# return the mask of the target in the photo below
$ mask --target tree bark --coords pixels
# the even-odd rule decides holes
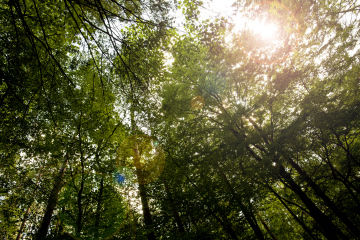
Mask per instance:
[[[97,204],[95,220],[95,226],[96,228],[99,227],[100,221],[100,216],[101,206],[103,190],[104,186],[103,185],[103,179],[102,177],[100,184],[99,194],[97,200]]]
[[[309,185],[315,192],[317,196],[319,196],[324,202],[332,211],[349,229],[354,235],[355,236],[360,236],[360,230],[343,214],[335,204],[321,189],[308,175],[297,163],[290,158],[288,158],[289,163],[293,166],[296,170]]]
[[[181,233],[185,232],[185,230],[181,219],[179,215],[179,213],[176,208],[175,204],[173,204],[173,200],[171,192],[167,183],[165,179],[164,182],[164,183],[166,194],[167,192],[168,197],[172,202],[171,206],[174,217],[177,224],[178,229]]]
[[[146,188],[147,187],[143,184],[139,184],[139,190],[141,199],[143,214],[145,226],[147,227],[147,231],[149,231],[147,235],[147,239],[150,240],[156,240],[156,238],[153,230],[154,230],[152,218],[148,203]],[[140,175],[138,174],[137,174],[138,176]],[[138,169],[137,172],[139,171]]]
[[[66,170],[66,166],[68,162],[68,156],[66,156],[66,158],[62,165],[56,178],[55,181],[53,188],[50,194],[46,209],[40,226],[37,232],[36,237],[37,240],[41,240],[45,239],[50,225],[52,215],[58,201],[58,195],[62,187],[62,179],[64,175]]]
[[[22,233],[25,227],[26,222],[29,214],[30,212],[31,207],[34,200],[34,198],[31,203],[29,205],[25,213],[23,218],[22,223],[18,232],[18,234],[16,240],[20,240],[21,238]],[[38,177],[38,179],[36,183],[36,187],[38,187],[39,182],[39,180],[40,182],[41,172]]]
[[[238,240],[238,238],[230,223],[228,222],[227,217],[223,215],[221,211],[218,211],[219,215],[220,213],[221,218],[217,217],[215,213],[211,211],[212,216],[220,223],[233,240]]]
[[[147,187],[143,184],[143,178],[144,174],[142,172],[140,160],[140,155],[137,143],[135,143],[133,148],[134,152],[133,161],[134,161],[134,165],[136,168],[136,174],[138,181],[139,186],[139,190],[142,206],[144,222],[148,232],[147,235],[147,239],[150,240],[156,240],[150,209],[148,203],[146,188]],[[134,104],[132,101],[131,105],[131,109],[130,113],[131,123],[132,132],[134,133],[136,129],[135,117],[134,110]],[[133,92],[133,88],[131,91],[132,96],[132,100],[134,100]]]
[[[270,235],[273,240],[277,240],[277,239],[273,233],[272,232],[268,225],[262,218],[258,212],[256,212],[256,214],[267,231],[269,235]]]
[[[287,205],[283,200],[279,194],[270,186],[268,186],[268,187],[273,194],[277,197],[282,204],[289,212],[292,216],[302,227],[309,235],[311,238],[315,240],[316,238],[311,232],[309,228],[306,226],[304,222],[299,219],[296,215]]]
[[[343,239],[347,239],[344,235],[330,220],[327,216],[320,211],[320,210],[313,202],[302,190],[298,184],[292,179],[291,175],[287,172],[283,166],[279,166],[279,173],[280,175],[290,187],[293,192],[297,195],[298,195],[301,200],[305,205],[309,211],[309,212],[312,217],[317,223],[321,228],[324,236],[328,239],[330,240]]]
[[[320,210],[308,196],[304,193],[300,187],[293,179],[290,173],[286,172],[285,168],[279,164],[279,174],[282,179],[289,185],[291,189],[301,200],[305,205],[309,211],[311,217],[315,220],[322,230],[323,234],[326,238],[330,240],[334,239],[347,239],[347,237],[341,232],[339,228],[337,228],[325,214],[320,211]],[[249,146],[245,146],[245,148],[250,154],[253,157],[258,161],[262,161],[262,158],[253,151]],[[273,160],[274,163],[278,164],[278,161]]]
[[[150,210],[148,203],[146,187],[143,183],[144,183],[143,175],[144,177],[144,175],[141,168],[140,157],[142,156],[140,156],[137,143],[135,143],[133,148],[134,150],[134,164],[136,167],[136,174],[139,186],[139,190],[142,206],[144,221],[146,227],[148,232],[147,235],[148,240],[155,240],[156,238],[154,232],[152,218]]]
[[[84,182],[83,177],[82,175],[81,185],[79,191],[77,195],[78,215],[78,217],[76,223],[76,233],[79,237],[80,236],[82,228],[82,216],[83,212],[82,207],[82,193],[84,189]]]
[[[239,205],[240,209],[243,213],[246,219],[250,225],[258,239],[262,240],[265,239],[263,234],[261,230],[256,221],[256,219],[252,212],[243,204],[241,200],[235,192],[232,187],[226,176],[220,167],[221,166],[216,166],[220,175],[224,181],[226,183],[225,184],[232,194],[234,198]]]
[[[32,204],[30,204],[27,209],[24,215],[21,226],[20,227],[16,240],[20,240],[21,238],[22,233],[24,228],[25,228],[25,224],[27,220],[30,210]]]

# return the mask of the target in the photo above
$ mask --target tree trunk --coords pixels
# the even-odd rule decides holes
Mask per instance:
[[[147,231],[149,231],[147,235],[147,239],[150,240],[155,240],[156,238],[153,230],[154,230],[151,213],[149,207],[147,198],[146,187],[144,184],[139,184],[139,190],[141,199],[143,214],[145,226],[147,227]],[[138,176],[140,175],[138,174],[137,174]],[[137,172],[139,171],[138,169]]]
[[[272,232],[268,225],[262,218],[258,212],[255,212],[255,213],[258,217],[263,225],[267,231],[269,235],[270,235],[273,240],[277,240],[277,239],[273,233]]]
[[[347,239],[343,234],[329,219],[326,215],[322,213],[319,209],[312,201],[302,190],[299,185],[297,185],[295,181],[294,181],[289,173],[285,171],[285,167],[281,166],[279,168],[279,173],[280,175],[290,187],[293,192],[298,195],[309,211],[309,212],[312,217],[317,223],[320,226],[325,237],[330,240],[343,239]]]
[[[166,194],[167,192],[168,197],[172,203],[171,205],[172,211],[174,215],[175,220],[177,224],[180,233],[181,231],[181,233],[185,232],[185,230],[181,219],[179,215],[179,213],[176,208],[175,204],[173,204],[173,200],[171,192],[167,183],[165,179],[164,181],[164,183]]]
[[[49,197],[49,198],[42,222],[40,226],[36,235],[36,239],[38,240],[42,240],[46,238],[47,233],[49,229],[50,224],[52,215],[55,208],[57,204],[58,199],[58,195],[62,187],[62,179],[64,175],[66,170],[66,166],[68,162],[68,156],[66,156],[66,158],[61,167],[57,177],[56,177],[54,185]]]
[[[95,219],[95,228],[99,227],[100,221],[100,216],[101,206],[103,190],[104,186],[103,185],[103,179],[102,177],[100,184],[99,194],[97,200],[97,205]]]
[[[252,212],[243,204],[241,200],[235,192],[232,187],[226,176],[220,167],[220,166],[217,165],[216,167],[221,176],[225,183],[225,184],[232,194],[234,198],[239,205],[240,209],[243,213],[246,219],[250,225],[258,239],[262,240],[265,239],[263,234],[261,230],[256,221],[256,219]]]
[[[27,220],[28,215],[30,211],[31,205],[33,204],[30,204],[27,209],[24,215],[21,226],[20,227],[16,240],[20,240],[21,238],[22,233],[25,227],[25,224]]]
[[[283,166],[279,164],[279,174],[282,179],[284,179],[286,183],[290,186],[291,190],[298,196],[305,205],[309,211],[311,217],[315,220],[322,230],[323,234],[326,238],[330,240],[334,239],[348,239],[330,220],[325,214],[320,211],[320,210],[309,197],[305,194],[297,183],[293,179],[291,175],[287,172]],[[262,158],[253,151],[249,146],[245,146],[245,148],[250,154],[252,156],[258,161],[262,161]],[[278,164],[279,161],[273,160],[274,163]]]
[[[80,236],[82,228],[82,216],[83,212],[82,207],[82,194],[84,187],[84,181],[83,177],[85,177],[82,175],[81,185],[79,191],[77,195],[78,215],[78,217],[76,223],[76,233],[79,237]]]
[[[230,223],[228,221],[226,216],[223,215],[221,211],[217,212],[220,214],[221,218],[217,217],[215,213],[211,211],[212,216],[222,225],[225,230],[230,236],[233,240],[238,240],[238,238]]]
[[[317,196],[319,196],[324,202],[340,220],[349,228],[351,232],[353,232],[354,236],[360,236],[360,230],[343,214],[335,204],[321,189],[307,174],[297,163],[290,158],[288,158],[289,163],[293,166],[296,170],[309,185],[315,192]]]
[[[268,187],[273,194],[277,197],[282,204],[289,212],[292,216],[302,227],[309,235],[312,239],[316,239],[316,238],[312,233],[308,227],[306,226],[304,222],[299,219],[296,215],[287,205],[283,200],[279,194],[270,186],[268,186]]]
[[[18,232],[18,234],[16,240],[20,240],[21,238],[22,233],[25,227],[26,222],[32,205],[33,201],[32,199],[32,201],[29,205],[25,213],[23,218],[22,223]],[[36,188],[38,185],[40,180],[41,174],[41,172],[38,177],[38,179],[36,183]]]
[[[148,232],[147,237],[148,240],[156,240],[155,233],[154,235],[154,230],[151,213],[149,208],[147,196],[146,187],[143,183],[143,178],[144,174],[142,172],[140,161],[141,156],[139,152],[137,143],[135,143],[133,148],[134,152],[133,160],[134,162],[134,166],[136,166],[136,174],[138,181],[139,186],[139,190],[142,206],[144,222]],[[134,110],[132,105],[131,107],[131,118],[132,132],[135,132],[136,126],[134,116]]]

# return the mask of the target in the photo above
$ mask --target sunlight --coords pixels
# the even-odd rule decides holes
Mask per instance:
[[[277,32],[277,29],[276,25],[272,24],[261,24],[260,26],[259,24],[258,30],[263,38],[267,39],[271,39],[275,37]]]
[[[163,150],[158,141],[151,137],[147,135],[134,135],[124,140],[118,148],[117,151],[116,161],[119,169],[132,169],[137,176],[137,183],[143,184],[151,182],[158,178],[164,168],[165,162],[165,155]],[[140,171],[135,173],[135,169],[141,170]],[[124,176],[126,182],[126,177]]]
[[[267,41],[271,41],[275,40],[278,29],[276,25],[273,23],[267,23],[264,21],[260,21],[256,20],[258,21],[248,21],[248,28],[256,34],[261,36],[262,39]]]
[[[232,32],[236,37],[237,41],[242,51],[252,60],[261,64],[270,64],[284,61],[293,52],[297,45],[298,33],[297,20],[290,10],[285,6],[279,3],[271,2],[262,2],[252,6],[247,9],[237,13],[232,18],[233,27]],[[231,35],[228,42],[232,41]]]

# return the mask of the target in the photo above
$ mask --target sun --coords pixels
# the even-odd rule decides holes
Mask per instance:
[[[235,42],[231,42],[239,46],[242,51],[249,58],[257,63],[266,64],[278,63],[283,61],[291,55],[297,45],[298,33],[297,20],[290,9],[280,3],[274,2],[261,2],[236,13],[232,19],[233,27],[231,31],[233,34]]]
[[[281,28],[277,23],[266,18],[260,18],[250,19],[243,16],[237,16],[233,19],[234,27],[233,31],[236,32],[246,32],[249,34],[253,35],[253,37],[257,39],[267,43],[279,40],[279,35]]]
[[[261,26],[259,27],[261,28],[259,28],[261,32],[259,33],[261,34],[263,38],[268,39],[274,38],[275,37],[277,32],[277,28],[276,25],[272,24],[265,24]]]
[[[256,34],[260,36],[263,40],[268,41],[272,41],[276,40],[276,39],[278,28],[274,23],[264,22],[266,21],[251,21],[247,24],[251,25],[249,26],[249,30],[253,31]]]

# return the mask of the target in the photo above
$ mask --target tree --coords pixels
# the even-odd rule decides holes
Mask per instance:
[[[4,181],[4,217],[5,221],[1,229],[4,236],[10,237],[25,231],[28,236],[36,234],[38,239],[44,239],[51,228],[51,237],[57,232],[54,220],[58,213],[58,202],[61,189],[70,180],[69,175],[79,171],[83,174],[90,169],[103,173],[112,173],[115,166],[112,162],[116,147],[126,129],[114,109],[115,97],[120,93],[119,88],[124,85],[113,84],[110,70],[114,64],[112,51],[118,51],[126,33],[114,30],[116,25],[131,26],[151,25],[155,32],[166,27],[167,19],[164,8],[168,3],[164,2],[106,1],[15,1],[1,3],[1,22],[3,29],[0,43],[2,52],[0,61],[1,95],[1,112],[6,117],[1,120],[2,163],[6,166],[1,170]],[[45,211],[43,218],[39,220],[39,213],[33,214],[36,219],[28,219],[42,224],[35,224],[31,230],[31,225],[17,233],[16,227],[20,225],[20,216],[24,214],[32,200],[30,196],[31,190],[36,190],[37,209]],[[142,14],[150,9],[154,14],[149,18]],[[9,217],[12,212],[19,212],[12,221]],[[42,169],[41,177],[35,173]],[[8,224],[12,224],[13,228],[7,228]]]
[[[271,22],[279,28],[271,42],[246,26],[240,30],[231,16],[220,16],[214,19],[203,19],[205,8],[202,2],[187,0],[180,3],[185,21],[184,29],[170,28],[173,4],[165,1],[119,1],[111,0],[51,1],[0,1],[0,102],[1,123],[0,146],[0,184],[0,237],[10,239],[205,239],[356,239],[360,236],[359,198],[359,51],[358,38],[359,32],[358,7],[355,1],[306,2],[302,1],[234,1],[234,9],[250,20]]]
[[[261,193],[274,195],[304,231],[305,236],[315,237],[308,226],[309,222],[314,221],[327,239],[356,238],[359,230],[354,215],[348,215],[345,205],[340,207],[338,199],[352,199],[352,206],[357,206],[357,200],[347,182],[341,194],[347,193],[348,197],[343,198],[336,193],[341,189],[331,184],[335,169],[331,170],[333,163],[320,157],[320,152],[329,150],[321,147],[314,149],[320,139],[314,136],[323,136],[326,123],[315,120],[324,117],[343,130],[348,128],[341,126],[344,120],[336,121],[332,113],[340,114],[351,121],[357,121],[339,109],[344,108],[351,112],[357,111],[357,101],[346,104],[334,90],[338,86],[352,96],[343,83],[337,86],[339,71],[324,71],[320,73],[314,69],[319,67],[315,61],[321,57],[325,59],[323,63],[329,62],[342,64],[344,70],[342,74],[351,75],[358,60],[356,53],[352,58],[342,51],[326,55],[324,48],[339,44],[343,49],[352,49],[355,43],[354,38],[344,27],[338,27],[334,38],[328,42],[315,55],[307,56],[301,53],[315,47],[309,39],[330,31],[326,26],[341,24],[335,12],[343,12],[348,10],[331,10],[326,6],[318,6],[324,15],[316,20],[324,32],[305,35],[301,44],[296,52],[282,63],[269,65],[269,62],[253,62],[256,56],[250,58],[237,43],[242,36],[235,36],[233,44],[227,44],[224,39],[225,23],[204,23],[194,28],[198,34],[191,38],[184,36],[174,47],[174,67],[172,71],[177,82],[172,82],[163,94],[164,100],[163,108],[169,116],[169,125],[178,128],[195,125],[198,130],[193,133],[192,138],[199,133],[203,137],[210,136],[200,142],[191,142],[204,149],[209,144],[215,149],[227,148],[226,152],[234,151],[243,156],[246,161],[231,159],[232,168],[227,169],[230,176],[255,179],[257,184],[252,187],[258,190],[252,195],[246,195],[253,206],[249,207],[252,211],[255,206],[261,206],[255,197]],[[313,5],[295,4],[286,4],[295,13],[299,23],[298,27],[300,36],[310,27],[313,11],[305,12],[304,9],[311,9]],[[205,99],[205,105],[202,110],[191,109],[190,100],[195,96],[200,96]],[[343,149],[343,154],[349,156],[347,164],[351,164],[351,158],[338,134],[336,150]],[[198,149],[191,152],[199,158],[206,158],[209,165],[210,159],[205,156],[211,151],[207,149],[202,152]],[[311,217],[301,221],[293,211],[301,210]],[[262,231],[272,238],[274,231],[266,223]],[[294,202],[279,195],[280,191],[290,191]],[[262,218],[255,207],[256,221],[263,223]],[[343,137],[354,143],[356,129],[351,136]],[[226,173],[221,173],[221,166],[218,170],[227,186]],[[349,165],[347,177],[353,169],[357,169],[355,161],[353,166]],[[239,173],[234,175],[234,164],[239,166]],[[221,163],[224,164],[228,158],[220,155]],[[359,80],[355,77],[345,78],[351,82]],[[338,102],[337,108],[331,104],[336,98]],[[250,225],[255,217],[248,217],[247,221]],[[214,179],[211,171],[206,179]],[[351,30],[356,25],[347,22]],[[241,185],[235,185],[235,189],[242,189]],[[318,123],[317,127],[313,127],[314,122]],[[254,234],[259,231],[253,228]],[[323,211],[327,208],[331,213]],[[183,146],[189,151],[189,146]],[[349,42],[344,44],[338,41]],[[329,173],[326,178],[323,174]]]

